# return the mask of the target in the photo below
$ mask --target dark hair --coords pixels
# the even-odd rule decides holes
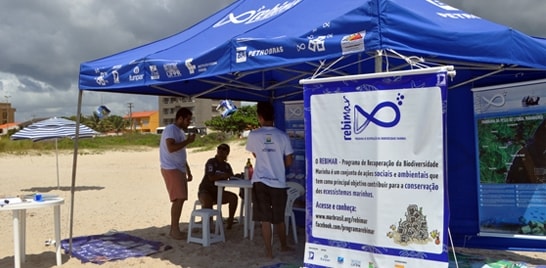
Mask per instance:
[[[229,145],[228,145],[224,143],[223,143],[219,145],[218,144],[217,149],[224,150],[228,151],[229,153],[230,149]]]
[[[193,115],[191,111],[187,108],[180,108],[177,112],[175,118],[175,120],[177,120],[181,117],[184,118],[191,117]]]
[[[274,121],[274,109],[273,105],[269,102],[258,102],[257,107],[257,114],[262,117],[265,121]]]

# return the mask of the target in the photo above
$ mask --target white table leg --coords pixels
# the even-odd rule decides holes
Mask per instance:
[[[247,206],[247,210],[246,210],[248,218],[246,222],[244,223],[248,226],[245,230],[249,230],[249,239],[252,240],[253,240],[254,234],[254,226],[252,216],[253,218],[252,205],[252,188],[246,188],[248,196],[248,201],[245,205]]]
[[[250,200],[251,198],[249,188],[244,188],[244,215],[245,213],[244,222],[244,235],[245,239],[249,235],[248,230],[250,218],[249,210],[250,208]]]
[[[21,256],[20,237],[21,239],[19,230],[21,226],[20,225],[20,211],[18,210],[14,210],[13,213],[13,224],[14,244],[14,267],[16,268],[20,268],[21,264]]]
[[[56,205],[55,207],[54,205],[54,216],[55,236],[56,257],[56,263],[58,267],[62,264],[61,253],[61,242],[60,215],[60,205]]]
[[[218,189],[217,196],[217,210],[219,211],[220,215],[219,219],[216,220],[222,220],[223,222],[222,209],[222,203],[224,187],[220,186],[218,186],[217,189]]]
[[[20,243],[21,251],[20,249],[21,259],[21,263],[27,262],[26,261],[26,210],[20,210],[20,230],[19,228],[20,236]]]

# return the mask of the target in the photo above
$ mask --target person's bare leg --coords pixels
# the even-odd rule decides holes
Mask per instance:
[[[286,231],[284,222],[277,224],[275,224],[275,227],[279,237],[281,246],[281,251],[289,251],[293,250],[292,248],[288,246],[287,242]]]
[[[212,200],[212,196],[206,193],[200,193],[198,197],[202,208],[207,208],[212,209],[213,207],[214,201]]]
[[[266,257],[269,258],[273,258],[272,251],[272,232],[271,223],[269,222],[261,222],[262,231],[262,235],[264,240],[265,245],[265,249]]]
[[[177,199],[172,202],[171,209],[171,226],[169,235],[174,239],[179,240],[185,239],[184,238],[182,232],[180,231],[179,224],[180,219],[184,200],[178,199]]]

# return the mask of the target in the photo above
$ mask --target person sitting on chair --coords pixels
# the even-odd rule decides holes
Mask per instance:
[[[198,198],[203,208],[212,208],[213,205],[217,203],[217,187],[214,183],[219,180],[226,180],[233,176],[234,176],[231,165],[227,161],[227,156],[229,155],[230,149],[229,145],[225,144],[220,144],[217,148],[216,157],[208,159],[205,165],[205,174],[199,186],[198,194]],[[227,230],[231,229],[234,221],[234,217],[237,207],[238,199],[237,194],[224,190],[222,196],[222,204],[229,203],[229,216],[227,222]]]

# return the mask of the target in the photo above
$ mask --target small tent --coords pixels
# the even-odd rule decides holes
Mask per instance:
[[[455,243],[485,247],[536,246],[538,241],[477,237],[477,174],[471,88],[546,78],[546,42],[542,39],[528,36],[516,30],[492,22],[434,0],[337,0],[334,5],[330,0],[239,0],[182,32],[148,44],[99,59],[80,64],[79,87],[79,104],[85,90],[136,94],[181,96],[195,98],[230,99],[246,101],[276,101],[303,100],[302,88],[297,81],[304,78],[327,77],[453,65],[457,74],[449,82],[448,105],[448,172],[451,221],[450,225]],[[75,184],[75,172],[73,172],[73,189]]]

